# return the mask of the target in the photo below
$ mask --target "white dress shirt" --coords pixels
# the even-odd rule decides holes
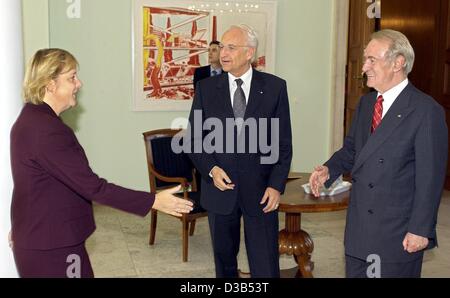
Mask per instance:
[[[220,68],[214,69],[212,65],[210,65],[210,76],[213,76],[213,71],[217,72],[216,73],[216,76],[221,74],[222,72],[222,68]]]
[[[383,113],[382,118],[384,117],[394,102],[400,94],[407,86],[409,82],[407,78],[404,81],[382,94],[378,92],[377,99],[381,94],[383,97]]]
[[[249,95],[250,91],[251,84],[253,72],[252,67],[250,67],[248,71],[244,73],[241,77],[239,77],[243,82],[242,86],[241,86],[244,92],[246,100],[246,104],[248,104]],[[230,96],[232,108],[233,106],[233,100],[234,94],[237,88],[237,83],[234,81],[239,78],[237,77],[236,77],[230,73],[228,73],[229,81]]]
[[[246,104],[248,104],[249,95],[250,93],[251,82],[253,73],[253,70],[251,66],[248,71],[243,74],[240,78],[243,82],[241,86],[244,92],[246,101]],[[239,78],[237,77],[228,72],[229,82],[230,97],[231,103],[232,108],[233,106],[233,100],[234,94],[237,88],[237,83],[234,81]],[[212,179],[212,170],[214,167],[209,171],[209,175]]]

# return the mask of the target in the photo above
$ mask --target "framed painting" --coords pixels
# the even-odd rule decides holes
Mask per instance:
[[[220,40],[222,34],[232,25],[245,24],[253,28],[258,35],[259,45],[254,67],[259,70],[267,72],[273,72],[275,68],[275,54],[277,1],[231,1],[159,0],[134,0],[132,21],[133,25],[133,111],[188,111],[191,107],[194,94],[193,77],[196,68],[201,66],[208,65],[208,45],[213,40]]]

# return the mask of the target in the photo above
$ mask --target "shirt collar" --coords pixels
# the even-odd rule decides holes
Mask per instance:
[[[242,79],[244,85],[249,86],[251,85],[252,76],[253,74],[253,70],[251,66],[241,77],[236,77],[229,72],[228,73],[230,83],[235,84],[236,84],[235,80],[239,78]]]
[[[216,71],[217,74],[221,74],[222,72],[222,68],[220,68],[214,69],[212,65],[210,65],[210,73],[212,74],[213,71]]]
[[[384,102],[388,103],[391,102],[391,103],[395,101],[395,100],[400,94],[407,86],[409,82],[409,81],[407,78],[399,84],[395,86],[383,94],[382,95],[379,91],[377,97],[381,95],[383,96],[383,98]]]

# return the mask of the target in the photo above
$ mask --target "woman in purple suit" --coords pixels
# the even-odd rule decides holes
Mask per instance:
[[[77,61],[69,52],[59,49],[45,49],[37,51],[27,68],[23,87],[25,104],[11,131],[11,159],[14,187],[11,211],[13,252],[20,277],[93,277],[93,273],[85,247],[85,241],[95,230],[92,201],[138,215],[144,216],[153,208],[175,216],[192,211],[192,202],[173,196],[179,187],[174,188],[155,194],[131,190],[108,182],[95,174],[91,169],[84,151],[70,127],[63,123],[59,115],[77,104],[76,95],[82,85],[77,76]]]

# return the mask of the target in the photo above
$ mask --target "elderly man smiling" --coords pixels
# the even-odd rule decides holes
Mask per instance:
[[[220,45],[220,59],[223,69],[227,73],[202,80],[198,83],[190,116],[190,125],[196,131],[196,125],[200,125],[212,118],[220,119],[223,128],[230,119],[236,120],[233,134],[225,130],[222,135],[227,137],[223,142],[232,142],[232,146],[248,145],[251,141],[249,132],[248,119],[254,119],[253,123],[257,123],[258,135],[260,139],[278,141],[278,158],[270,163],[261,162],[263,156],[268,153],[259,149],[254,152],[248,152],[241,150],[208,153],[204,150],[200,153],[190,153],[190,157],[202,175],[202,189],[201,204],[208,211],[208,215],[213,246],[217,277],[238,277],[237,258],[240,240],[240,221],[243,216],[247,254],[252,277],[279,277],[278,228],[278,215],[277,210],[281,194],[284,190],[292,157],[291,127],[286,82],[278,77],[253,70],[250,63],[255,59],[258,42],[255,32],[246,25],[233,26],[224,33]],[[209,132],[204,131],[199,137],[192,135],[191,145],[201,145]],[[272,129],[271,124],[264,128],[260,124],[262,119],[278,119],[277,129]],[[201,116],[202,120],[195,119]]]
[[[368,76],[367,85],[376,90],[362,97],[356,111],[349,134],[346,138],[343,147],[338,151],[322,166],[316,168],[310,179],[310,183],[314,193],[318,196],[320,187],[324,184],[328,187],[341,174],[351,172],[353,184],[347,216],[345,235],[346,277],[420,277],[424,250],[437,246],[436,228],[437,214],[446,174],[448,137],[444,111],[432,98],[414,87],[406,78],[413,68],[414,58],[414,51],[407,38],[402,33],[391,30],[383,30],[373,34],[371,40],[365,49],[363,71]]]

